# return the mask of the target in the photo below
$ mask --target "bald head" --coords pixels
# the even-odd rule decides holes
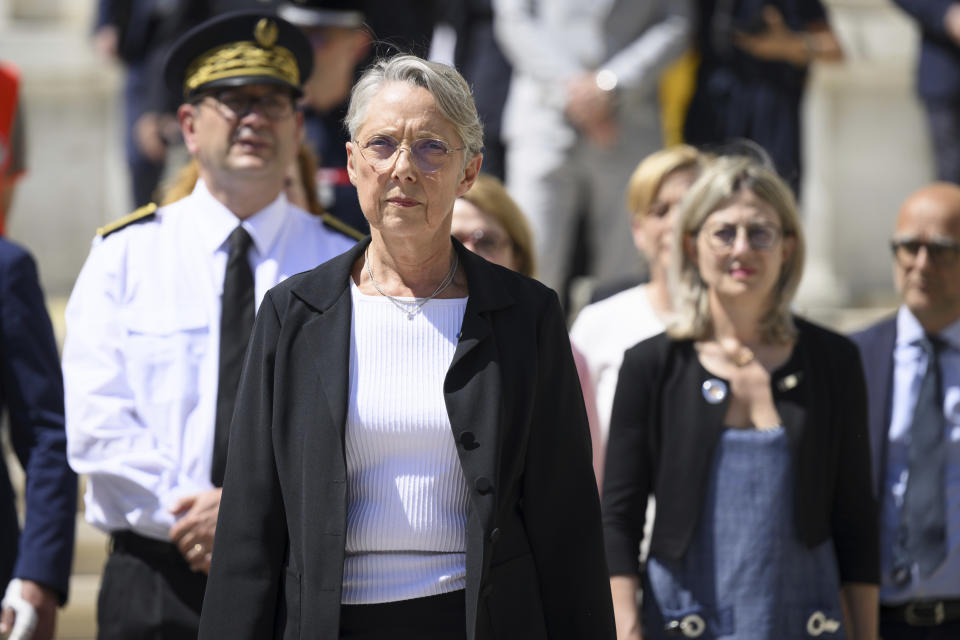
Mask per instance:
[[[898,235],[902,227],[910,227],[917,224],[921,224],[925,221],[951,228],[953,237],[960,235],[960,186],[952,183],[938,182],[924,187],[911,194],[902,205],[898,218],[897,227]]]
[[[960,186],[949,183],[934,183],[920,189],[907,198],[900,209],[894,237],[896,247],[895,281],[904,303],[910,309],[927,331],[936,332],[960,318],[960,217]]]

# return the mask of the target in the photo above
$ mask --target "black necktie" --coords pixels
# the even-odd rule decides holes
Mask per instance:
[[[944,439],[945,423],[942,404],[939,356],[945,344],[940,339],[927,335],[920,344],[927,354],[927,368],[922,380],[909,433],[908,454],[908,477],[901,514],[899,538],[894,554],[894,579],[901,584],[909,582],[909,568],[912,562],[916,562],[922,576],[928,576],[940,565],[946,556],[945,457]]]
[[[254,321],[254,278],[247,256],[251,243],[251,236],[239,225],[229,236],[230,246],[223,287],[219,359],[219,376],[217,396],[214,448],[211,478],[215,487],[222,486],[225,468],[229,430],[244,356]]]

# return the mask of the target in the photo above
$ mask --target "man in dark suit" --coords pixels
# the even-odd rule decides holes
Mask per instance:
[[[948,0],[893,0],[917,21],[922,35],[916,82],[918,94],[924,104],[935,154],[938,179],[960,183],[960,2]]]
[[[895,282],[903,303],[897,314],[853,336],[861,350],[868,389],[869,419],[875,485],[880,495],[881,563],[882,571],[880,629],[883,640],[912,639],[932,640],[960,637],[960,419],[960,187],[949,183],[934,183],[915,192],[903,203],[892,242]]]
[[[26,475],[26,520],[21,536],[14,495],[4,457],[0,456],[0,584],[7,585],[0,620],[0,633],[15,632],[9,637],[25,640],[47,640],[53,637],[57,605],[66,602],[73,549],[76,509],[76,477],[67,464],[62,381],[57,350],[33,259],[23,248],[0,238],[0,405],[7,408],[10,427],[10,440]],[[19,630],[25,625],[34,629]]]

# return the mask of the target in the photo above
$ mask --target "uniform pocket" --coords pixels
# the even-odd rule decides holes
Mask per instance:
[[[174,316],[160,312],[139,311],[126,314],[124,325],[126,330],[124,350],[127,377],[136,395],[146,404],[164,404],[196,399],[201,365],[208,349],[210,330],[206,317],[198,313],[184,313]]]

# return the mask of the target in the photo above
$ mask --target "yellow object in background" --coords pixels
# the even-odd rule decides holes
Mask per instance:
[[[663,131],[664,147],[683,143],[683,128],[685,116],[695,88],[696,74],[700,58],[697,52],[691,49],[686,52],[677,60],[664,70],[660,78],[659,91],[659,96],[661,108],[661,119]]]

